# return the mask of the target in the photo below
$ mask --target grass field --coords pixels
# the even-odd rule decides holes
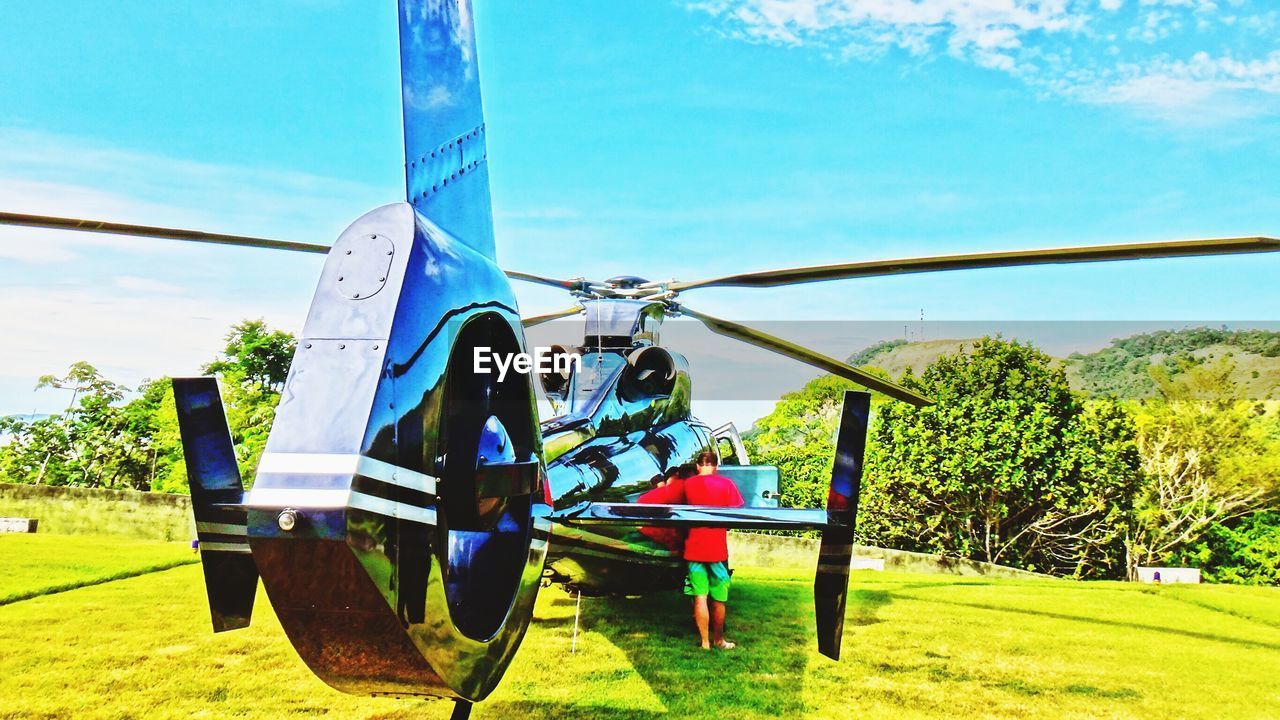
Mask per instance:
[[[854,573],[842,662],[832,663],[814,651],[809,577],[800,572],[744,568],[736,575],[730,627],[741,648],[725,654],[693,648],[683,599],[671,595],[639,599],[584,599],[578,653],[570,653],[573,599],[555,587],[542,592],[529,636],[498,691],[475,711],[475,718],[879,718],[1273,718],[1280,714],[1280,589],[1197,586],[1152,588],[1121,584],[869,573]],[[260,595],[252,628],[216,636],[210,632],[199,567],[187,566],[0,605],[0,718],[267,718],[323,716],[337,718],[445,718],[451,709],[447,703],[349,697],[331,690],[311,676],[289,647],[264,597]],[[6,587],[50,587],[48,579],[17,582],[40,567],[36,556],[56,563],[60,573],[79,566],[94,574],[123,566],[105,562],[145,551],[131,543],[106,556],[89,557],[80,538],[35,535],[16,544],[0,536],[0,566]],[[172,548],[158,544],[150,550],[161,556]]]
[[[187,544],[179,542],[167,543],[107,536],[15,534],[0,537],[0,605],[24,599],[169,568],[199,561]]]

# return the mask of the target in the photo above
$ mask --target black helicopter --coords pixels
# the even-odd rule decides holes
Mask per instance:
[[[815,581],[817,635],[821,653],[839,658],[870,395],[848,392],[843,407],[826,509],[777,508],[777,468],[745,465],[724,470],[740,483],[749,506],[735,509],[634,503],[651,480],[717,446],[718,433],[691,415],[692,382],[684,358],[659,342],[664,319],[695,318],[714,332],[783,354],[915,406],[932,402],[920,394],[783,339],[688,308],[680,295],[706,287],[766,287],[831,280],[978,268],[1278,251],[1280,240],[1255,237],[1003,252],[853,263],[746,273],[698,281],[557,279],[500,269],[496,263],[484,126],[469,0],[399,0],[407,201],[381,207],[357,219],[331,246],[153,227],[0,212],[0,223],[328,254],[266,447],[248,493],[239,475],[217,385],[213,378],[175,379],[174,386],[214,631],[246,627],[260,578],[289,639],[309,667],[331,686],[350,693],[454,697],[461,713],[495,689],[524,636],[540,584],[549,580],[586,594],[637,594],[676,587],[682,566],[678,554],[636,532],[639,526],[760,528],[823,531]],[[580,358],[572,372],[482,372],[475,365],[477,351],[513,356],[527,351],[523,328],[580,313],[586,314],[582,343],[553,353]],[[578,304],[560,312],[522,318],[508,279],[551,285],[572,294]],[[564,412],[539,423],[533,375]]]

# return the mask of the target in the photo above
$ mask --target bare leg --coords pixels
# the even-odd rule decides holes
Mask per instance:
[[[705,649],[710,649],[710,644],[708,634],[709,617],[707,596],[695,596],[693,602],[695,622],[700,635],[701,647]],[[720,617],[723,621],[723,610]]]
[[[718,647],[722,645],[724,640],[723,633],[726,615],[726,604],[722,602],[710,600],[710,610],[712,631],[712,635],[711,639],[713,644]]]

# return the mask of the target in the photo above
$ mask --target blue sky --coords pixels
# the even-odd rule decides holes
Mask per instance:
[[[696,277],[778,266],[953,252],[1280,232],[1280,12],[1260,0],[744,0],[529,3],[477,0],[476,21],[500,262],[507,267],[551,275]],[[0,208],[327,242],[366,209],[403,198],[395,3],[333,0],[66,2],[0,6]],[[55,410],[66,398],[30,390],[37,376],[86,358],[120,381],[192,372],[213,354],[230,322],[256,316],[299,330],[321,265],[318,257],[0,229],[0,413]],[[1260,321],[1278,319],[1280,258],[1259,256],[912,276],[772,290],[707,290],[684,298],[697,309],[743,321],[797,318],[910,320],[1020,320]],[[519,286],[523,309],[532,314],[566,305],[554,291]]]

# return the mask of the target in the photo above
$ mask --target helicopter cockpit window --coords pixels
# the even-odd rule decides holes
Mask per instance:
[[[716,449],[721,459],[721,463],[725,465],[737,465],[741,464],[731,439],[727,437],[716,438]]]
[[[608,385],[610,379],[625,362],[625,357],[616,353],[588,353],[583,355],[580,367],[573,374],[571,394],[573,408],[580,411],[585,409],[599,388]]]
[[[655,345],[659,344],[659,329],[662,323],[662,317],[651,314],[648,311],[640,315],[639,330],[634,339],[635,341],[646,342]]]
[[[633,337],[637,331],[638,315],[648,303],[628,300],[612,300],[589,303],[586,307],[585,318],[586,345],[603,348],[630,349],[633,344]]]

